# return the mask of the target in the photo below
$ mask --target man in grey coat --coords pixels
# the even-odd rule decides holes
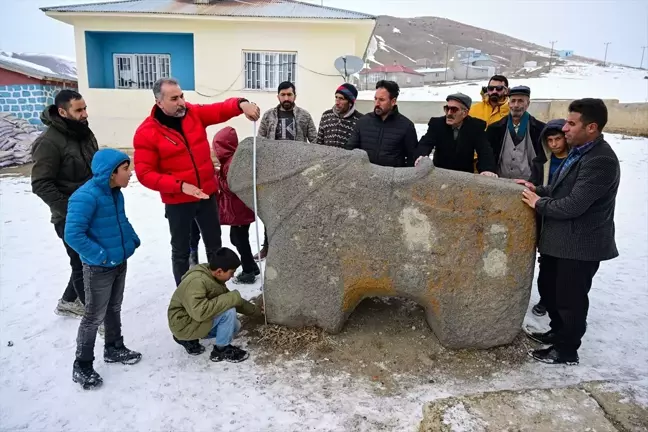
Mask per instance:
[[[530,355],[536,360],[552,364],[578,364],[579,358],[577,352],[585,333],[589,303],[588,294],[601,261],[612,259],[618,256],[615,240],[614,216],[616,197],[620,181],[620,164],[614,151],[604,139],[602,131],[608,120],[607,108],[602,100],[587,98],[574,101],[569,106],[569,113],[564,127],[565,137],[571,149],[547,186],[535,186],[530,182],[516,180],[527,188],[523,192],[523,201],[535,210],[543,220],[538,247],[541,257],[538,284],[550,318],[550,331],[543,333],[528,333],[532,339],[549,347],[531,351]]]

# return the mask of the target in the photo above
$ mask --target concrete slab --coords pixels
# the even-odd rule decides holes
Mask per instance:
[[[606,417],[604,412],[595,400],[589,396],[587,392],[578,388],[491,392],[459,397],[446,398],[426,404],[423,410],[424,416],[419,432],[504,432],[571,432],[578,431],[601,432],[617,432],[616,428]]]
[[[589,383],[583,384],[583,388],[594,398],[603,409],[611,420],[625,431],[632,432],[648,432],[648,382],[640,383],[621,383],[599,382],[597,383]]]

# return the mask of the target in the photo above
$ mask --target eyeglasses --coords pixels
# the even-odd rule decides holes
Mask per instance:
[[[506,88],[504,87],[506,86],[499,85],[497,86],[488,86],[487,89],[489,91],[494,91],[492,90],[501,91]]]
[[[453,114],[455,114],[461,110],[461,108],[455,106],[451,106],[445,105],[443,108],[445,113],[447,114],[449,112]]]

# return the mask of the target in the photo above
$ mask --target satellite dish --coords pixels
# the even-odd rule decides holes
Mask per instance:
[[[335,68],[339,71],[342,76],[347,80],[349,76],[356,73],[361,71],[364,67],[364,61],[360,58],[356,56],[346,55],[348,56],[342,56],[337,58],[334,63]]]

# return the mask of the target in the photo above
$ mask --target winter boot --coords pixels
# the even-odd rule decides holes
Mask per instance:
[[[102,385],[103,380],[99,374],[94,370],[92,361],[83,361],[75,360],[73,366],[73,381],[80,384],[83,388],[85,390],[96,388]]]
[[[532,313],[537,316],[544,316],[546,313],[546,307],[540,303],[537,303],[532,309]]]
[[[534,359],[543,363],[561,365],[559,364],[570,365],[579,365],[579,358],[577,353],[569,354],[560,352],[553,346],[549,346],[551,347],[541,349],[533,350],[529,351],[529,355]]]
[[[185,348],[185,349],[188,354],[193,356],[202,354],[205,350],[204,346],[200,344],[198,340],[192,340],[186,341],[180,340],[173,336],[174,341]]]
[[[256,277],[255,273],[248,273],[240,272],[236,277],[234,281],[235,283],[240,284],[252,284],[256,281]]]
[[[106,344],[104,348],[104,361],[107,363],[120,363],[130,365],[138,363],[142,357],[141,353],[130,350],[123,343],[123,338],[122,338],[110,344]]]
[[[189,266],[192,267],[198,264],[199,263],[198,250],[196,249],[191,249],[190,251],[189,262]]]
[[[85,307],[78,299],[73,302],[69,302],[62,299],[59,299],[56,307],[54,313],[60,316],[65,316],[79,318],[83,318],[85,311]]]
[[[219,362],[224,360],[228,362],[237,363],[246,360],[249,356],[248,352],[242,349],[232,345],[227,345],[227,346],[220,348],[215,345],[210,355],[210,360],[214,362]]]

